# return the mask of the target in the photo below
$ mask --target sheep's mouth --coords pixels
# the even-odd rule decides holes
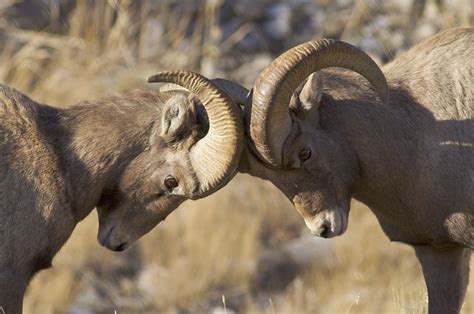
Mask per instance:
[[[314,235],[325,238],[330,238],[342,235],[347,231],[350,207],[347,202],[345,205],[336,205],[322,210],[319,208],[315,208],[308,210],[305,208],[297,207],[297,211],[301,213],[308,228],[311,232]]]
[[[113,232],[115,228],[115,226],[111,226],[104,237],[102,234],[104,234],[99,232],[98,242],[104,247],[105,247],[110,250],[118,252],[125,250],[128,246],[128,243],[124,241],[125,242],[114,243],[113,238]]]
[[[113,247],[106,247],[109,249],[116,252],[120,252],[125,250],[128,246],[129,245],[125,242],[122,243],[117,246]]]

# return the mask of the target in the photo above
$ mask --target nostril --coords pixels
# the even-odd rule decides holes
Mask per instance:
[[[330,232],[330,228],[328,223],[326,222],[321,226],[322,230],[320,234],[320,236],[324,238],[328,238]]]
[[[115,226],[112,226],[112,227],[108,229],[104,237],[104,233],[99,230],[98,239],[99,243],[103,246],[107,246],[110,238]]]
[[[105,243],[108,241],[111,236],[112,233],[115,227],[116,226],[112,226],[107,233],[105,239]]]

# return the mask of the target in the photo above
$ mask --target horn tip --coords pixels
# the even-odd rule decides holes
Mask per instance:
[[[177,74],[181,72],[186,72],[184,71],[160,71],[152,75],[147,78],[147,82],[150,83],[164,82],[168,82],[168,77],[173,77],[177,75]]]
[[[154,83],[159,82],[159,74],[155,74],[155,75],[150,76],[147,78],[147,82],[150,83]]]

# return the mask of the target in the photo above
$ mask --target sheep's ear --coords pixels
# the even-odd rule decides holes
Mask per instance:
[[[300,102],[303,110],[309,110],[316,106],[317,108],[321,100],[322,94],[323,85],[322,76],[317,73],[314,73],[309,76],[307,81],[304,85],[299,96]]]
[[[185,135],[189,131],[195,127],[197,123],[196,110],[191,96],[179,94],[172,97],[167,101],[163,108],[162,115],[160,136],[170,140],[179,138]]]
[[[296,90],[291,99],[290,104],[290,109],[295,116],[301,119],[306,119],[310,117],[316,118],[318,115],[318,110],[320,102],[322,97],[323,83],[322,75],[315,72],[309,76],[307,80]]]

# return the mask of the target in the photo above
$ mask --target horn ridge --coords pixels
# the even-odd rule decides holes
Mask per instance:
[[[384,101],[388,101],[388,86],[384,74],[372,59],[362,51],[347,43],[331,39],[323,39],[304,43],[287,51],[277,58],[259,74],[254,86],[252,105],[246,108],[246,116],[249,120],[248,130],[258,152],[265,161],[274,166],[279,166],[282,162],[283,146],[291,131],[292,123],[288,107],[292,95],[301,82],[312,73],[330,67],[341,67],[357,72],[366,78]]]
[[[209,121],[209,130],[205,137],[192,146],[190,153],[190,159],[197,177],[200,183],[199,197],[203,197],[213,192],[221,187],[235,175],[243,148],[243,135],[244,131],[240,109],[238,107],[225,92],[221,91],[214,83],[205,77],[197,73],[189,71],[162,71],[148,78],[148,83],[163,82],[173,83],[183,87],[194,93],[201,102],[207,113]]]

